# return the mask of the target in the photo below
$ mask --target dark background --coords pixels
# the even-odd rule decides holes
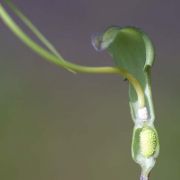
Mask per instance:
[[[0,179],[7,180],[115,180],[125,179],[132,180],[139,178],[140,168],[131,159],[130,149],[133,124],[129,112],[127,91],[128,87],[127,83],[117,76],[113,75],[90,75],[80,74],[74,75],[47,62],[35,54],[25,46],[10,32],[0,20]],[[158,180],[180,179],[180,133],[179,129],[180,123],[179,115],[180,97],[179,67],[180,63],[180,26],[179,22],[180,14],[179,8],[180,4],[179,0],[89,0],[35,0],[29,1],[15,0],[13,1],[52,42],[66,59],[79,64],[100,66],[111,65],[111,58],[104,52],[99,53],[94,50],[90,41],[90,37],[94,33],[103,31],[107,26],[114,25],[124,26],[133,25],[141,28],[151,36],[156,48],[156,59],[152,76],[153,92],[156,114],[156,125],[160,138],[161,151],[156,165],[151,174],[153,180]],[[29,31],[25,29],[30,35]]]

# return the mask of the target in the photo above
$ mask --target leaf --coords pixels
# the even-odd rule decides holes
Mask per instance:
[[[101,35],[97,35],[93,37],[92,42],[94,46],[97,50],[102,50],[106,49],[111,55],[116,66],[120,67],[124,69],[129,73],[133,75],[139,82],[143,90],[145,97],[145,105],[149,111],[151,122],[153,122],[154,118],[154,113],[151,93],[150,78],[150,68],[152,67],[154,60],[154,49],[151,41],[147,35],[141,30],[137,28],[133,27],[127,27],[123,28],[117,27],[110,27],[105,30]],[[134,89],[130,83],[129,90],[129,102],[130,104],[132,117],[134,121],[136,121],[137,115],[137,109],[139,108],[137,95]]]
[[[112,57],[115,65],[116,66],[123,69],[137,80],[143,92],[143,99],[146,101],[143,101],[143,107],[138,100],[139,96],[136,88],[132,84],[132,79],[128,79],[130,83],[129,88],[129,101],[131,112],[132,118],[135,124],[133,134],[131,149],[132,157],[141,167],[141,176],[146,180],[151,170],[155,166],[156,159],[159,153],[159,142],[157,132],[154,127],[153,123],[155,118],[151,91],[150,76],[151,68],[153,64],[154,60],[154,49],[151,41],[147,35],[141,30],[137,28],[133,27],[127,27],[123,28],[117,27],[110,27],[101,34],[93,37],[92,42],[94,46],[98,51],[106,49]],[[139,108],[144,107],[142,110],[147,109],[147,117],[143,120],[139,115]]]

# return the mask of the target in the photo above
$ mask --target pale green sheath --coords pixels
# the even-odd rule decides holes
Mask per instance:
[[[107,49],[114,61],[115,65],[122,68],[132,75],[133,77],[137,79],[140,84],[144,94],[144,101],[138,101],[138,97],[136,91],[130,81],[129,90],[129,101],[132,118],[134,122],[133,136],[132,141],[132,156],[135,161],[140,165],[142,170],[141,175],[141,180],[147,180],[149,173],[154,166],[157,157],[159,153],[159,142],[157,132],[154,127],[154,120],[155,118],[151,92],[150,75],[151,69],[154,59],[154,49],[152,43],[147,35],[139,29],[134,27],[127,27],[123,28],[117,27],[111,27],[106,30],[100,35],[95,36],[92,40],[93,44],[97,50]]]

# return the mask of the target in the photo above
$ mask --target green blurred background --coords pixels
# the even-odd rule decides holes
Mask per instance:
[[[72,74],[43,60],[26,47],[0,22],[0,130],[0,179],[7,180],[115,180],[123,179],[134,180],[139,178],[140,168],[132,161],[130,152],[131,138],[133,125],[129,111],[127,90],[129,85],[116,75],[92,75]],[[156,165],[151,174],[153,180],[180,179],[180,133],[179,128],[180,124],[179,113],[180,99],[179,95],[180,89],[179,75],[180,55],[180,26],[179,21],[180,13],[179,9],[180,5],[179,0],[102,0],[45,0],[31,1],[13,0],[23,11],[56,46],[65,58],[77,63],[87,65],[112,65],[111,58],[104,52],[99,53],[94,50],[90,41],[91,35],[96,32],[100,32],[106,27],[112,25],[126,26],[133,25],[141,28],[150,35],[156,47],[156,62],[153,68],[152,80],[153,86],[153,92],[156,114],[156,125],[160,138],[161,151]]]

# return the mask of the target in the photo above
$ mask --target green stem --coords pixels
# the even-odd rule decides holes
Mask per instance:
[[[16,36],[31,49],[39,55],[44,58],[48,61],[57,65],[58,66],[77,72],[82,73],[101,74],[119,74],[128,79],[128,81],[132,84],[136,91],[138,97],[139,105],[140,107],[144,107],[145,103],[144,97],[144,93],[138,80],[136,79],[130,74],[125,70],[119,67],[93,67],[78,65],[70,62],[62,58],[62,56],[58,56],[49,52],[43,48],[25,34],[22,30],[14,21],[8,14],[1,4],[0,5],[0,17],[1,17],[3,21]]]
[[[10,0],[5,0],[5,1],[7,4],[11,9],[17,16],[18,17],[19,17],[26,26],[36,35],[39,39],[52,53],[58,57],[61,57],[62,58],[58,51],[55,48],[42,33],[38,30],[28,18],[20,11],[19,10]]]
[[[33,24],[19,9],[10,1],[12,0],[5,0],[6,3],[10,8],[21,20],[36,36],[49,50],[53,54],[59,58],[63,58],[62,57],[60,54],[53,45],[49,41]],[[66,69],[69,70],[71,72],[76,73],[70,69]]]

